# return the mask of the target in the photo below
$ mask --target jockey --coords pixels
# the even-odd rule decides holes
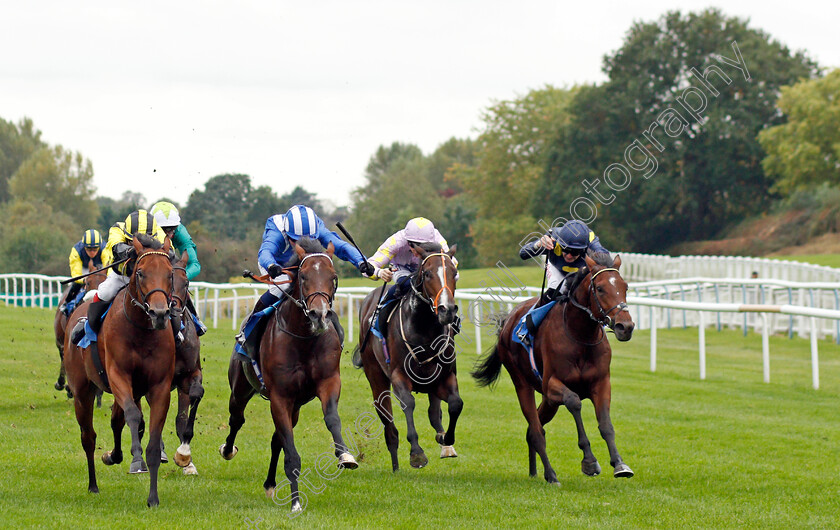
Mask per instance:
[[[110,228],[107,244],[103,252],[103,261],[108,260],[109,263],[123,259],[133,255],[134,249],[131,243],[135,235],[143,232],[164,244],[166,235],[157,224],[154,217],[145,210],[139,210],[132,213],[122,222],[117,222]],[[85,333],[85,320],[89,323],[92,330],[97,334],[101,328],[102,317],[119,291],[129,283],[131,271],[127,270],[128,262],[111,268],[105,281],[100,285],[89,306],[87,319],[81,318],[72,331],[71,339],[76,345]]]
[[[83,238],[72,247],[69,255],[70,277],[79,276],[100,268],[108,264],[103,262],[102,256],[105,245],[99,232],[94,229],[87,229],[84,234]],[[84,295],[82,288],[85,280],[81,278],[71,284],[62,304],[59,309],[68,316],[81,301]]]
[[[417,217],[408,221],[405,228],[395,233],[386,240],[369,260],[375,270],[369,277],[374,280],[381,279],[387,282],[394,279],[395,283],[387,292],[379,307],[383,307],[392,300],[399,299],[408,292],[410,284],[410,276],[417,271],[421,262],[417,246],[424,243],[436,243],[440,245],[443,252],[450,251],[447,242],[429,219],[422,217]],[[453,263],[457,266],[457,260],[452,258]]]
[[[173,247],[182,254],[186,252],[189,257],[186,267],[187,280],[192,280],[200,273],[201,267],[196,250],[196,246],[185,226],[181,223],[181,219],[177,208],[171,203],[164,201],[160,201],[152,206],[150,212],[155,218],[158,225],[171,240]],[[203,336],[208,329],[199,319],[191,297],[188,292],[187,300],[184,302],[194,318],[197,336]],[[176,329],[180,329],[182,322],[179,319],[172,321]]]
[[[258,263],[261,274],[270,276],[274,281],[279,282],[290,280],[289,276],[283,272],[282,267],[296,256],[292,243],[303,237],[315,238],[325,247],[333,242],[336,257],[355,265],[363,275],[369,276],[374,273],[374,266],[367,262],[356,248],[344,241],[336,234],[328,229],[322,220],[309,207],[302,205],[294,205],[284,214],[277,214],[267,219],[262,243],[258,253]],[[243,348],[262,316],[261,311],[286,298],[291,287],[291,283],[281,283],[277,285],[271,285],[268,291],[259,298],[253,310],[243,323],[240,332],[236,337],[236,352],[247,355],[256,350],[250,346]],[[329,314],[343,345],[343,330],[334,311]],[[253,335],[258,339],[260,332]]]
[[[568,288],[564,281],[567,276],[578,271],[585,266],[585,258],[587,250],[602,253],[610,253],[607,249],[602,246],[599,239],[584,222],[576,220],[567,221],[562,227],[553,228],[539,239],[523,246],[520,250],[520,256],[523,260],[542,255],[547,255],[547,289],[544,295],[526,315],[530,315],[536,308],[554,299],[556,295],[566,293]],[[527,335],[518,335],[525,345],[529,347]],[[535,322],[534,331],[539,323]]]

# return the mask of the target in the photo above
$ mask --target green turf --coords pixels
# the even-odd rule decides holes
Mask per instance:
[[[773,259],[795,261],[837,268],[840,268],[840,254],[812,254],[810,255],[794,255],[772,256],[769,258]]]
[[[585,402],[584,419],[604,473],[595,479],[582,475],[572,420],[563,410],[547,428],[549,455],[560,480],[560,487],[547,485],[541,477],[528,478],[525,424],[506,373],[495,391],[477,387],[466,374],[476,359],[473,345],[465,345],[459,359],[464,410],[457,432],[458,459],[441,460],[425,412],[426,397],[418,397],[417,424],[431,464],[422,470],[409,469],[404,420],[398,413],[401,471],[393,475],[383,439],[366,440],[355,431],[354,419],[372,410],[370,390],[362,373],[350,367],[348,355],[343,358],[342,420],[360,442],[360,468],[323,483],[322,494],[308,492],[308,508],[295,520],[287,518],[287,508],[268,501],[261,488],[268,465],[271,422],[267,404],[256,398],[250,405],[237,444],[241,453],[232,461],[223,461],[216,450],[228,432],[226,367],[232,340],[229,321],[203,338],[206,395],[200,409],[193,454],[200,476],[186,478],[174,464],[164,464],[159,486],[161,506],[147,509],[148,476],[127,476],[127,464],[106,468],[98,458],[111,445],[106,394],[104,408],[96,411],[98,496],[87,493],[86,466],[71,402],[52,388],[59,360],[51,339],[51,313],[47,310],[0,308],[0,440],[0,493],[3,527],[84,527],[248,528],[247,520],[261,520],[260,529],[287,527],[428,527],[713,528],[828,528],[840,526],[837,458],[840,445],[840,348],[820,340],[822,389],[812,390],[808,341],[771,338],[772,383],[762,383],[760,336],[742,337],[739,331],[707,332],[708,380],[698,380],[696,329],[659,331],[659,371],[649,372],[649,334],[640,331],[630,343],[614,343],[612,415],[622,456],[637,474],[633,479],[614,479],[589,401]],[[329,450],[331,441],[316,402],[304,407],[295,435],[305,470],[314,470],[314,458]],[[177,445],[172,414],[164,436],[171,455]],[[124,432],[123,449],[129,450],[128,431]]]

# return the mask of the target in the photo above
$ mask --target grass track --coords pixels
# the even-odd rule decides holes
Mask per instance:
[[[464,410],[457,433],[458,458],[441,461],[425,414],[426,398],[419,397],[417,418],[421,443],[432,461],[422,471],[409,468],[404,418],[397,413],[402,471],[392,475],[383,439],[366,440],[355,432],[362,454],[359,469],[327,482],[321,495],[308,494],[308,507],[298,519],[287,519],[287,506],[275,506],[261,491],[268,463],[271,425],[267,404],[258,399],[251,402],[237,443],[241,452],[232,462],[222,461],[216,450],[227,434],[227,364],[232,338],[229,320],[203,340],[206,396],[200,408],[193,454],[200,476],[185,478],[173,464],[163,465],[159,487],[161,507],[147,510],[148,476],[127,476],[127,464],[108,468],[98,458],[111,444],[107,395],[96,415],[98,495],[87,494],[85,463],[72,404],[52,388],[59,363],[51,333],[51,311],[0,308],[0,440],[0,498],[3,508],[3,527],[86,527],[249,528],[245,521],[263,519],[258,528],[301,527],[510,527],[633,528],[716,527],[828,528],[840,526],[840,463],[840,349],[832,343],[820,341],[822,389],[811,390],[808,341],[771,338],[771,385],[762,383],[760,336],[742,337],[738,331],[707,332],[708,380],[698,381],[696,330],[661,331],[659,335],[659,370],[648,372],[648,334],[639,332],[630,343],[614,343],[612,414],[620,453],[637,474],[633,479],[612,479],[606,448],[599,435],[590,402],[584,402],[584,420],[604,473],[596,479],[582,476],[572,417],[562,410],[547,428],[549,456],[562,484],[557,488],[527,476],[525,425],[506,372],[495,390],[479,389],[466,374],[477,358],[469,345],[459,357]],[[316,403],[304,406],[295,436],[305,469],[314,470],[314,458],[329,449],[331,441]],[[345,355],[340,413],[346,430],[359,415],[372,410],[369,387],[362,373],[351,368]],[[171,455],[175,447],[173,404],[164,437]],[[130,437],[125,431],[122,446],[127,451]]]

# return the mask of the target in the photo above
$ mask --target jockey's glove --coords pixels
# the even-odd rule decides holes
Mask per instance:
[[[119,261],[128,258],[133,255],[135,250],[134,247],[125,243],[117,243],[113,249],[113,255],[115,261]]]
[[[359,266],[359,270],[361,274],[368,277],[372,276],[375,272],[375,268],[372,264],[367,261],[362,261]]]
[[[275,263],[276,264],[272,264],[266,269],[268,273],[271,278],[276,278],[282,274],[283,273],[282,269],[279,265]]]

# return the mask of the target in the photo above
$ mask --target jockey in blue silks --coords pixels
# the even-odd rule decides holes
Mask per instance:
[[[523,318],[531,316],[533,334],[547,311],[539,315],[539,319],[535,318],[533,313],[540,307],[553,300],[557,294],[563,294],[568,290],[564,281],[567,275],[575,273],[585,266],[585,256],[588,249],[600,253],[610,253],[607,249],[602,246],[599,239],[584,222],[577,220],[570,220],[561,227],[553,228],[539,239],[523,246],[520,250],[520,256],[523,260],[542,255],[547,256],[546,270],[547,278],[547,289],[543,298],[536,303]],[[526,326],[518,326],[517,337],[526,347],[530,347],[530,338]]]
[[[263,240],[258,253],[258,263],[261,274],[268,274],[275,282],[282,282],[290,279],[282,270],[284,265],[291,261],[295,254],[292,242],[304,237],[316,239],[325,247],[332,243],[335,249],[335,256],[356,266],[362,274],[371,275],[374,271],[374,266],[367,262],[356,248],[343,240],[335,233],[329,230],[321,219],[309,207],[302,205],[294,205],[286,213],[272,216],[266,222]],[[264,314],[263,310],[272,306],[285,299],[292,285],[288,282],[270,286],[268,291],[260,297],[251,313],[244,321],[240,332],[236,337],[236,352],[246,355],[254,352],[249,339]],[[343,344],[343,332],[335,312],[331,312],[330,316]]]

